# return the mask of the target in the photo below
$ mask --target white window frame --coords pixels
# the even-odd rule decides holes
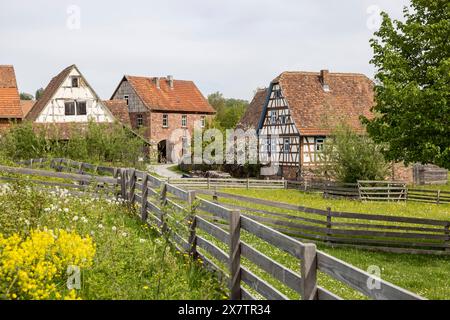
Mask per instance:
[[[204,128],[206,125],[206,116],[201,116],[201,128]]]
[[[164,128],[168,128],[169,126],[169,121],[168,114],[163,114],[162,117],[162,127]]]
[[[70,86],[73,88],[79,88],[80,86],[80,77],[78,76],[72,76],[71,78],[71,82]],[[73,87],[74,82],[75,78],[76,80],[76,84],[78,85],[74,86]]]
[[[325,138],[315,138],[315,150],[316,152],[320,152],[323,151],[324,141],[325,143]]]
[[[142,114],[138,114],[136,118],[136,121],[137,127],[142,127],[144,124],[144,118]]]
[[[289,154],[290,152],[290,139],[288,138],[284,138],[283,141],[283,153],[285,154]]]
[[[182,128],[186,128],[187,126],[187,115],[182,115],[181,120],[181,126]]]

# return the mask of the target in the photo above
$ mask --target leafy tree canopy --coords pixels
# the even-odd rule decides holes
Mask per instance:
[[[376,104],[374,108],[375,119],[362,119],[367,125],[367,130],[375,142],[386,143],[385,155],[388,160],[403,161],[407,164],[413,162],[432,163],[450,169],[450,51],[450,2],[446,0],[412,0],[410,7],[404,9],[404,21],[391,20],[387,13],[382,13],[382,26],[371,41],[371,45],[374,51],[372,62],[376,68]]]
[[[42,88],[40,88],[36,91],[35,96],[36,100],[40,100],[39,99],[42,95],[44,91],[44,89]]]
[[[33,96],[31,94],[23,92],[21,92],[20,95],[20,99],[23,100],[33,100]]]
[[[218,92],[214,92],[208,96],[208,100],[210,104],[217,112],[215,119],[215,125],[225,129],[230,128],[235,128],[238,122],[241,118],[245,111],[248,105],[248,101],[239,99],[225,98],[222,93]]]

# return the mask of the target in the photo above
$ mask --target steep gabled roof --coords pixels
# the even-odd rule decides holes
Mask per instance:
[[[14,67],[10,65],[0,65],[0,118],[14,118],[21,119],[23,116],[22,111],[20,107],[20,100],[15,74]]]
[[[283,94],[289,107],[291,115],[295,124],[301,135],[326,135],[330,134],[335,126],[341,123],[345,123],[358,132],[362,132],[365,130],[360,121],[360,116],[363,115],[369,118],[373,116],[370,110],[374,103],[374,97],[373,82],[363,74],[347,73],[329,73],[325,69],[324,73],[314,72],[284,72],[272,81],[273,84],[279,83]],[[326,90],[323,85],[325,81],[327,86]]]
[[[102,101],[104,105],[108,108],[115,118],[121,123],[130,127],[131,127],[131,121],[129,115],[128,107],[126,101],[124,100],[117,99],[113,100],[106,100]]]
[[[121,82],[128,81],[131,86],[144,104],[149,110],[154,111],[208,113],[214,114],[215,111],[192,81],[178,80],[173,80],[173,88],[170,87],[167,78],[158,78],[131,76],[125,75]],[[157,86],[156,79],[159,79],[159,89]]]
[[[77,68],[75,65],[71,65],[63,70],[56,76],[52,78],[50,82],[45,89],[38,101],[34,105],[26,117],[27,120],[32,120],[32,121],[36,120],[39,115],[45,107],[53,97],[64,81],[69,75],[73,68]]]
[[[35,100],[20,100],[20,105],[23,115],[24,119],[25,118],[36,102]]]
[[[237,126],[243,129],[258,129],[259,124],[263,111],[264,106],[266,102],[268,94],[268,88],[258,89]]]

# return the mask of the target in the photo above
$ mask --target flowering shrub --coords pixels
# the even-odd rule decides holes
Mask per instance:
[[[69,265],[76,266],[81,269],[91,267],[96,250],[92,239],[88,236],[83,238],[76,233],[63,230],[53,231],[32,230],[29,236],[24,239],[16,233],[8,237],[0,236],[0,299],[78,299],[75,290],[67,291],[66,286],[66,271]]]

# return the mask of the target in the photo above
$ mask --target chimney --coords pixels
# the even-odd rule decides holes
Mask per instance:
[[[158,77],[154,77],[153,80],[154,84],[156,85],[157,89],[160,89],[160,79]]]
[[[324,91],[328,92],[330,91],[329,82],[329,71],[327,70],[321,70],[320,73],[320,80]]]
[[[174,85],[174,80],[172,75],[168,75],[167,77],[167,81],[170,88],[173,89]]]

